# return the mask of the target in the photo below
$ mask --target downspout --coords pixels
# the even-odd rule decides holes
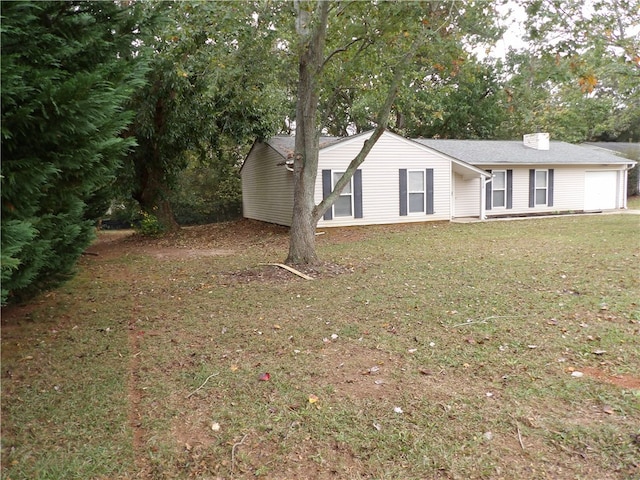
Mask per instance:
[[[637,166],[637,164],[627,164],[624,170],[625,174],[623,178],[623,189],[622,194],[623,202],[622,209],[628,209],[627,205],[628,179],[628,172]]]

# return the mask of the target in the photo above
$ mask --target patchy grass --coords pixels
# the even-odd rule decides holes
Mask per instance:
[[[318,278],[308,282],[262,262],[280,262],[286,253],[286,229],[247,221],[186,229],[176,236],[153,241],[105,231],[82,260],[77,278],[31,305],[4,309],[2,339],[2,479],[176,478],[459,479],[476,478],[636,478],[640,473],[640,387],[638,345],[640,333],[638,216],[608,215],[467,224],[431,224],[326,230],[318,239],[319,256],[331,262],[307,272]],[[257,380],[263,371],[272,374],[269,381]]]
[[[628,197],[628,203],[627,205],[628,209],[640,210],[640,195],[638,195],[634,196]]]

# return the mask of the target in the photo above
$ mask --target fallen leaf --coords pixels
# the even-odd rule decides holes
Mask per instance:
[[[374,366],[364,372],[362,372],[362,375],[371,375],[376,373],[379,372],[380,368],[378,366]]]
[[[274,329],[279,330],[282,328],[279,324],[274,324],[273,327]]]
[[[258,378],[259,381],[269,381],[270,379],[270,373],[266,372],[265,373],[261,373]]]
[[[238,370],[240,368],[236,365],[231,365],[230,368],[231,371],[234,372]]]
[[[380,424],[374,422],[373,425],[374,428],[378,431],[380,431],[382,427],[381,426]]]
[[[613,408],[609,405],[605,405],[602,407],[602,411],[605,413],[610,415],[614,413],[614,412]]]
[[[310,394],[308,398],[308,402],[311,404],[318,402],[319,398],[315,395],[314,394]]]

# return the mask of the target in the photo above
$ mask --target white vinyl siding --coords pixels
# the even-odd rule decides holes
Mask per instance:
[[[282,165],[278,165],[285,161],[277,152],[267,145],[262,143],[256,143],[245,160],[241,171],[243,211],[243,217],[282,225],[290,226],[293,208],[293,174]]]
[[[352,225],[386,224],[440,220],[450,220],[451,161],[444,156],[393,134],[384,133],[360,167],[362,171],[362,192],[363,218],[341,217],[319,221],[319,227]],[[424,171],[428,168],[434,169],[434,214],[399,216],[399,169]],[[369,136],[365,135],[343,141],[320,150],[319,170],[326,169],[344,171],[351,160],[357,155],[363,143]],[[322,177],[318,174],[315,191],[315,204],[322,200]]]
[[[480,201],[481,197],[480,182],[479,178],[465,179],[461,174],[454,174],[454,195],[455,209],[452,216],[459,217],[478,217],[480,214]]]
[[[526,166],[513,168],[513,208],[508,210],[489,210],[485,213],[490,217],[495,215],[514,214],[546,213],[575,211],[580,212],[585,210],[585,177],[588,171],[612,171],[603,167],[599,169],[592,166],[581,165],[577,166],[547,165],[534,167]],[[553,206],[541,205],[536,205],[532,208],[529,207],[529,171],[531,167],[537,170],[547,170],[553,167],[554,173]],[[505,166],[494,166],[488,165],[486,169],[497,170]],[[618,186],[618,197],[622,188]]]

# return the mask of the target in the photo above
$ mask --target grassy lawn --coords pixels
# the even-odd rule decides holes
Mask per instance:
[[[444,223],[326,230],[318,239],[318,253],[327,263],[309,273],[318,278],[309,282],[263,262],[279,262],[286,256],[287,230],[248,222],[185,229],[176,237],[154,241],[105,232],[80,263],[77,278],[28,305],[4,309],[2,324],[2,479],[240,479],[257,478],[280,479],[628,479],[640,477],[640,353],[639,216],[605,215],[462,224]],[[267,371],[269,381],[258,380]]]

